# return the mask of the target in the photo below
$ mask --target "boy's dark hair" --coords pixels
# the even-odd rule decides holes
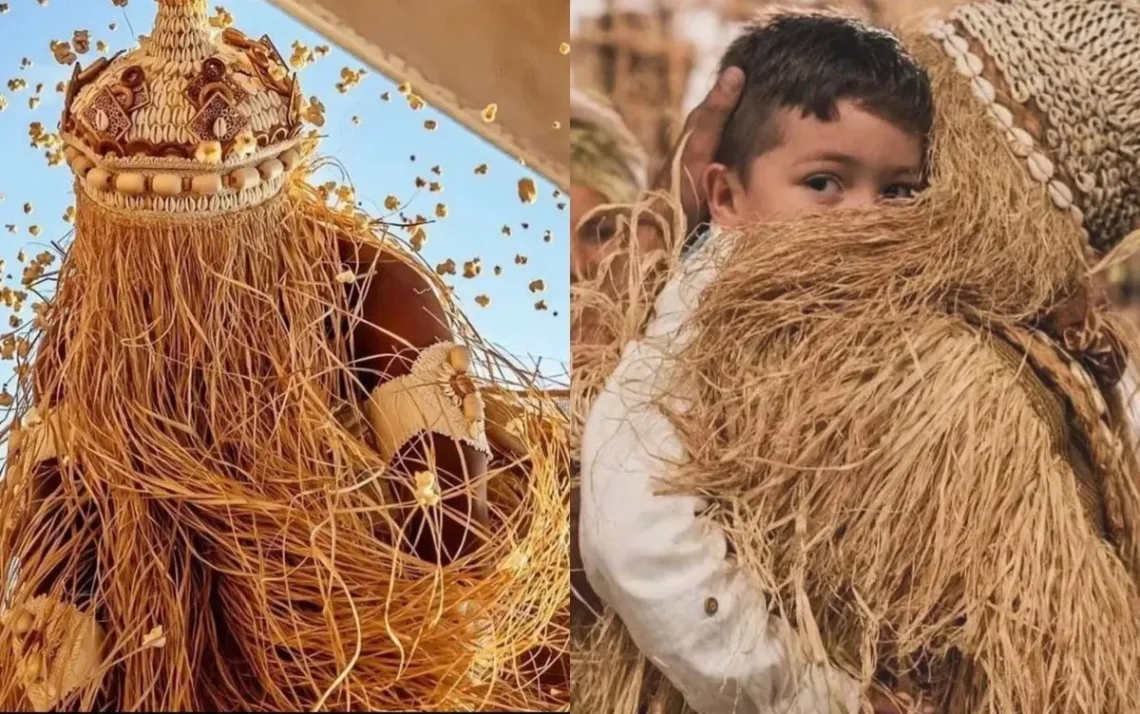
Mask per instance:
[[[736,171],[746,183],[752,159],[778,145],[780,138],[774,116],[779,109],[797,108],[823,122],[836,119],[838,100],[855,100],[864,109],[925,140],[933,122],[933,101],[928,74],[905,51],[894,36],[857,21],[837,16],[787,14],[752,27],[734,41],[721,60],[721,70],[734,66],[744,70],[745,86],[739,102],[726,123],[715,160]]]

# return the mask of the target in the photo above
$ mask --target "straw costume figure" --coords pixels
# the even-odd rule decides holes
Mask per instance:
[[[206,0],[159,0],[156,27],[137,50],[76,70],[66,95],[62,131],[77,193],[76,229],[21,386],[0,497],[4,521],[0,559],[7,567],[0,632],[0,705],[6,710],[407,710],[556,709],[568,703],[567,673],[561,660],[568,629],[568,457],[565,416],[504,359],[482,345],[431,274],[376,223],[351,208],[331,208],[306,181],[315,141],[303,136],[301,88],[270,41],[209,28]]]
[[[841,671],[860,693],[876,683],[950,714],[1050,712],[1120,714],[1140,711],[1140,476],[1118,384],[1134,339],[1097,298],[1091,275],[1134,252],[1140,233],[1140,6],[1123,0],[997,0],[972,3],[904,39],[909,51],[930,73],[936,105],[927,189],[911,203],[866,211],[838,212],[721,235],[707,254],[713,274],[683,318],[682,338],[662,342],[669,368],[643,383],[672,424],[659,452],[684,457],[654,466],[664,492],[699,494],[733,549],[723,566],[740,573],[770,601],[772,638],[783,621],[793,630],[784,657]],[[666,678],[629,658],[635,653],[621,623],[611,615],[595,627],[591,654],[575,684],[583,711],[685,710]],[[733,604],[710,591],[694,622],[722,618]],[[584,465],[614,430],[592,444],[589,425],[582,446]],[[627,397],[635,387],[615,379],[607,389]],[[828,711],[850,711],[838,696]]]

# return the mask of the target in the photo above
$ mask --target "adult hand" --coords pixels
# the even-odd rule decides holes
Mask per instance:
[[[687,226],[690,230],[703,220],[707,202],[700,184],[705,170],[713,161],[719,146],[725,125],[740,99],[745,83],[744,71],[737,67],[729,67],[720,74],[714,86],[699,105],[690,112],[686,118],[681,136],[671,151],[653,183],[654,189],[666,189],[670,188],[672,165],[680,152],[680,195]]]

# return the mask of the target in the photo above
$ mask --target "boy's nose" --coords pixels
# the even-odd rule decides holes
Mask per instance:
[[[878,187],[874,186],[859,186],[855,188],[847,191],[845,195],[844,207],[851,208],[868,208],[877,204],[881,197]]]

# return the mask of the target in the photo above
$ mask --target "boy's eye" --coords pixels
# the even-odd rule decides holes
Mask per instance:
[[[917,194],[919,190],[916,186],[905,184],[897,184],[889,186],[883,190],[882,194],[884,198],[891,199],[905,199],[914,198]]]
[[[810,189],[815,192],[823,194],[832,194],[840,192],[842,189],[840,182],[835,177],[827,175],[818,175],[809,177],[804,184]]]

